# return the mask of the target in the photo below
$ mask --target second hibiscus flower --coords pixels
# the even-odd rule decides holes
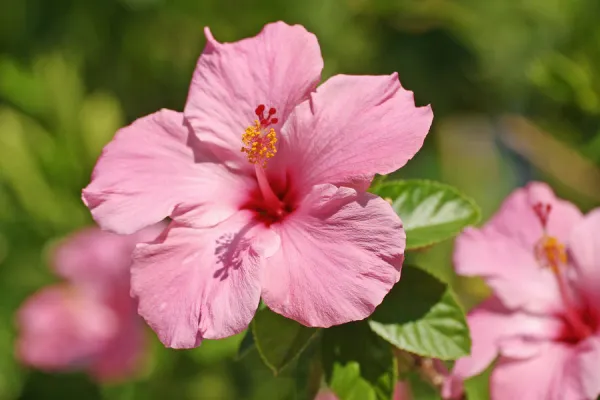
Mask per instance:
[[[600,393],[600,248],[597,233],[600,223],[600,210],[595,210],[584,216],[573,204],[557,198],[545,183],[533,182],[512,193],[504,202],[497,214],[481,229],[469,228],[458,238],[454,257],[457,273],[464,275],[481,275],[493,290],[494,295],[472,310],[468,316],[473,344],[471,355],[457,360],[453,372],[455,380],[461,380],[480,374],[498,357],[490,378],[491,399],[531,399],[594,400]]]
[[[433,119],[431,107],[415,107],[412,93],[402,89],[395,73],[389,76],[334,76],[317,88],[323,63],[316,37],[301,27],[277,23],[267,25],[258,36],[228,44],[218,43],[206,29],[207,45],[197,64],[184,113],[164,110],[138,120],[119,131],[100,157],[83,198],[98,223],[105,229],[128,234],[170,216],[172,223],[155,242],[137,247],[132,268],[132,292],[139,300],[139,311],[167,346],[178,348],[196,347],[203,338],[218,339],[241,332],[251,321],[261,298],[272,310],[308,326],[326,327],[368,317],[400,277],[406,238],[400,220],[386,201],[366,191],[374,174],[388,174],[403,166],[421,147]]]

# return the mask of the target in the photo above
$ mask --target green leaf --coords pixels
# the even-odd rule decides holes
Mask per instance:
[[[236,356],[237,361],[238,360],[246,356],[250,351],[256,347],[253,335],[251,329],[248,329],[241,342],[240,343]]]
[[[297,357],[289,363],[281,373],[274,375],[271,369],[267,366],[254,345],[248,348],[242,359],[239,360],[240,370],[245,376],[252,377],[252,381],[257,382],[260,387],[254,393],[252,399],[287,400],[314,400],[322,382],[322,368],[320,356],[320,345],[319,334],[315,339],[310,341],[306,349]]]
[[[397,366],[394,359],[391,346],[372,332],[366,322],[362,321],[334,327],[323,331],[322,348],[323,366],[327,383],[340,400],[390,400],[393,394],[394,386],[397,379]]]
[[[409,382],[412,396],[412,398],[420,400],[442,400],[441,394],[432,386],[423,380],[416,371],[412,371],[404,378]]]
[[[421,180],[406,180],[385,182],[372,189],[375,194],[392,201],[392,206],[403,222],[407,237],[407,250],[425,247],[451,238],[460,233],[464,227],[477,223],[480,218],[480,211],[477,205],[469,198],[462,194],[454,187],[437,182]]]
[[[370,383],[361,378],[361,368],[358,362],[353,361],[344,365],[338,364],[333,365],[332,378],[330,385],[334,393],[342,400],[376,400],[377,397]]]
[[[323,370],[320,354],[320,342],[317,338],[309,343],[307,347],[300,355],[287,369],[294,378],[295,384],[295,393],[294,400],[313,400],[316,396],[321,386]]]
[[[490,389],[489,385],[490,381],[490,377],[496,363],[493,362],[481,373],[464,381],[464,389],[468,400],[490,400]]]
[[[278,374],[281,370],[298,356],[307,347],[310,342],[316,335],[319,329],[306,327],[292,320],[286,318],[266,308],[258,311],[252,323],[252,332],[255,344],[265,364],[272,370],[274,374]]]
[[[438,358],[444,360],[453,360],[469,354],[471,344],[469,332],[464,313],[447,286],[424,271],[410,266],[404,266],[402,273],[402,278],[392,289],[371,317],[369,324],[374,332],[398,348],[426,357]]]
[[[292,366],[298,361],[293,361],[291,366],[287,368],[280,375],[274,376],[271,369],[267,367],[254,345],[249,349],[247,353],[239,362],[240,368],[244,375],[256,382],[259,383],[259,387],[254,390],[252,396],[248,395],[248,399],[294,400],[299,399],[296,395],[296,383],[293,374],[297,373]],[[314,400],[306,398],[301,400]]]

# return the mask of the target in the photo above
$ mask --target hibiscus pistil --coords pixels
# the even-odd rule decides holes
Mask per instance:
[[[564,270],[568,265],[568,259],[566,247],[560,240],[553,236],[547,235],[547,225],[550,213],[552,209],[550,204],[537,203],[532,207],[543,228],[543,235],[536,244],[534,250],[537,260],[543,267],[551,269],[556,278],[561,296],[566,307],[565,317],[578,338],[583,339],[591,335],[592,331],[582,318],[579,310],[574,303],[571,297],[568,284],[564,275]]]
[[[268,159],[274,157],[277,151],[275,144],[277,143],[277,135],[275,129],[269,126],[277,123],[278,119],[273,116],[277,113],[276,108],[270,108],[267,115],[265,116],[266,105],[261,104],[255,109],[255,113],[258,118],[253,125],[249,126],[242,135],[242,140],[243,146],[240,150],[247,154],[247,158],[250,163],[254,164],[258,185],[262,194],[265,204],[274,216],[280,217],[284,214],[282,202],[273,191],[269,183],[264,170],[266,168]]]
[[[266,169],[267,160],[275,155],[277,150],[275,145],[277,141],[277,135],[275,129],[269,126],[278,122],[278,119],[273,117],[276,113],[276,108],[270,108],[267,116],[265,118],[265,105],[261,104],[256,108],[255,113],[258,118],[253,125],[249,126],[242,135],[242,140],[243,146],[240,151],[247,154],[247,159],[251,164],[260,165]]]
[[[547,225],[552,206],[549,204],[545,204],[538,202],[532,207],[542,226],[543,230],[543,234],[541,238],[536,244],[534,250],[537,260],[543,267],[551,269],[555,274],[560,274],[560,269],[567,265],[568,259],[565,245],[559,241],[556,237],[548,235],[547,230]]]

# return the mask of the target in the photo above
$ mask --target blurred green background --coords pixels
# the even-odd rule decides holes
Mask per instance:
[[[184,0],[3,0],[0,6],[0,399],[259,399],[292,398],[293,382],[284,376],[274,380],[253,353],[240,362],[233,360],[240,337],[205,344],[192,351],[164,350],[154,338],[150,362],[137,380],[123,385],[98,387],[81,374],[50,375],[21,368],[13,358],[14,314],[23,299],[55,279],[47,266],[47,249],[52,242],[93,221],[79,198],[101,149],[119,127],[163,107],[182,110],[193,68],[204,44],[202,28],[209,25],[218,41],[231,41],[256,34],[266,22],[278,20],[302,24],[318,36],[325,62],[324,79],[336,73],[381,74],[398,71],[403,86],[414,91],[417,103],[434,105],[434,125],[423,150],[396,176],[437,179],[457,186],[481,204],[485,220],[513,188],[535,178],[549,181],[559,194],[586,210],[600,203],[600,24],[600,3],[596,0],[332,0],[279,1]],[[467,309],[486,293],[478,282],[455,279],[450,270],[451,243],[445,243],[415,257],[455,285]]]

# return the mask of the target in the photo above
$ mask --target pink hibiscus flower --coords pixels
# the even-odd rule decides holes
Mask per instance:
[[[161,231],[156,227],[144,229],[135,235],[123,236],[101,231],[97,228],[89,228],[79,232],[67,239],[55,250],[53,262],[56,272],[64,278],[66,282],[43,289],[27,300],[19,310],[17,320],[20,333],[17,342],[17,357],[25,364],[48,371],[61,371],[79,369],[85,370],[100,381],[115,380],[128,376],[136,370],[143,347],[144,337],[143,322],[136,312],[136,303],[129,294],[131,256],[136,242],[152,240]]]
[[[386,201],[365,191],[375,173],[387,174],[401,167],[419,150],[433,120],[430,107],[415,108],[412,94],[401,87],[396,74],[388,76],[335,76],[317,88],[323,63],[316,38],[300,26],[289,26],[281,22],[267,25],[258,36],[229,44],[218,43],[206,28],[207,43],[194,73],[184,113],[164,110],[138,120],[118,132],[114,140],[106,147],[82,196],[97,222],[105,229],[127,234],[169,216],[173,221],[158,241],[138,247],[132,271],[132,291],[139,299],[139,312],[167,346],[178,348],[196,347],[203,338],[218,339],[241,332],[251,321],[261,298],[272,310],[307,326],[326,327],[367,317],[399,279],[406,240],[401,221]]]
[[[453,371],[455,377],[462,379],[479,374],[499,355],[499,359],[491,377],[491,394],[493,399],[510,399],[514,398],[570,400],[595,399],[600,392],[600,242],[597,232],[600,227],[600,208],[584,216],[574,205],[556,198],[549,187],[542,183],[532,183],[511,194],[491,221],[481,229],[468,229],[457,240],[455,254],[456,269],[459,274],[483,276],[494,292],[493,296],[468,314],[468,319],[473,341],[471,356],[458,360]]]

